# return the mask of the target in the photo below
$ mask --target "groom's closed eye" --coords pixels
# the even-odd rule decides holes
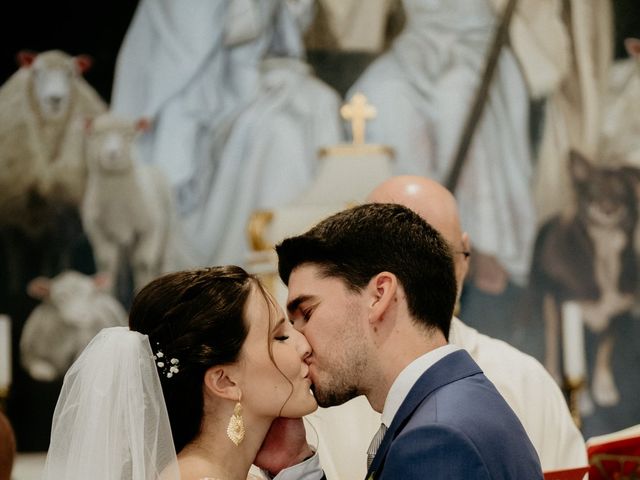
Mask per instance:
[[[316,304],[310,305],[309,304],[313,297],[306,295],[301,295],[290,301],[287,306],[287,310],[292,324],[297,328],[302,327],[308,321],[312,314]]]

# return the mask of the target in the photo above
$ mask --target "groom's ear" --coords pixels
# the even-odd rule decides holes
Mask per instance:
[[[370,301],[369,322],[376,323],[383,319],[385,314],[396,300],[398,292],[398,281],[396,276],[392,273],[384,271],[379,273],[371,279],[367,287]]]
[[[208,369],[204,377],[204,384],[207,391],[218,397],[237,401],[241,396],[240,388],[234,380],[233,367],[228,365],[224,366],[215,366]]]

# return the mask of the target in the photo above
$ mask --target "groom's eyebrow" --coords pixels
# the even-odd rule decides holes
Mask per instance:
[[[309,299],[314,298],[310,295],[301,295],[288,302],[287,307],[287,311],[291,314],[297,310],[301,303],[302,303],[309,300]]]

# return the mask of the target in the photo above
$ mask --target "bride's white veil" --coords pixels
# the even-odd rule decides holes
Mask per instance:
[[[147,336],[130,330],[126,327],[115,327],[102,330],[89,344],[67,373],[54,414],[50,446],[43,476],[43,480],[157,480],[180,480],[169,421],[160,382]]]

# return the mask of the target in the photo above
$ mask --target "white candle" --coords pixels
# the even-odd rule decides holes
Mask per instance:
[[[579,305],[575,302],[565,302],[562,306],[561,312],[562,324],[563,352],[563,358],[564,372],[567,380],[572,383],[578,383],[584,380],[586,375],[586,357],[584,333],[584,328],[582,318],[582,313]]]
[[[7,391],[11,383],[11,330],[9,317],[5,315],[0,315],[0,391]]]

